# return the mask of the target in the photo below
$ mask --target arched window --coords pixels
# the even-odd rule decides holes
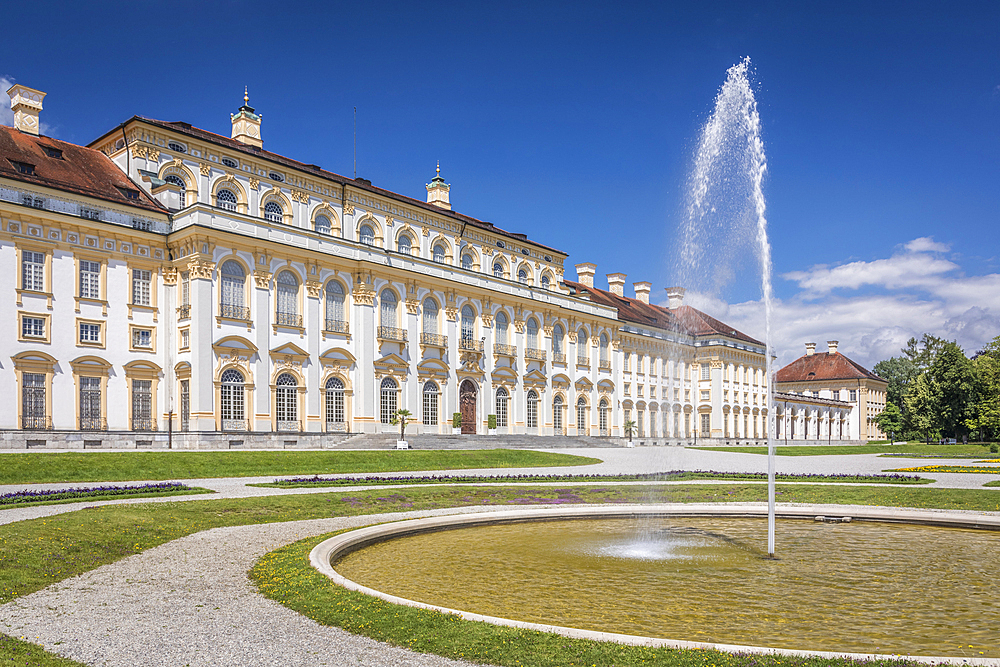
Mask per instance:
[[[234,260],[225,261],[221,268],[220,315],[224,317],[239,319],[249,319],[249,314],[245,306],[245,272],[241,264]]]
[[[388,289],[384,289],[381,293],[380,298],[380,326],[394,329],[397,328],[397,298],[394,292]]]
[[[536,321],[534,318],[530,318],[527,323],[527,349],[538,349],[538,326]]]
[[[495,409],[497,425],[499,427],[507,427],[508,423],[508,407],[509,395],[506,389],[501,386],[496,391]]]
[[[468,270],[473,270],[474,267],[473,262],[473,258],[471,254],[466,253],[462,255],[461,262],[462,268]]]
[[[327,427],[327,431],[332,431],[343,430],[343,425],[345,421],[344,394],[344,383],[338,377],[330,377],[326,383],[325,388],[325,407]]]
[[[529,428],[538,428],[538,395],[536,391],[532,389],[527,393],[526,414],[526,426]]]
[[[275,404],[277,427],[278,431],[296,431],[300,430],[297,413],[297,381],[290,373],[283,373],[276,378],[275,399]]]
[[[277,275],[276,282],[277,291],[276,300],[276,323],[282,325],[301,326],[301,319],[298,313],[298,280],[291,271],[282,271]]]
[[[588,342],[588,335],[585,329],[582,328],[577,331],[577,363],[583,365],[589,365]]]
[[[589,426],[587,423],[587,406],[586,399],[582,396],[578,399],[577,406],[577,430],[578,434],[585,435],[589,434]]]
[[[334,331],[346,333],[345,304],[345,292],[343,287],[335,279],[327,283],[325,292],[326,312],[326,318],[325,329],[328,331]]]
[[[221,375],[221,394],[220,399],[222,430],[246,430],[247,426],[245,414],[245,378],[238,370],[228,369]]]
[[[599,353],[600,355],[599,360],[602,367],[610,368],[610,362],[608,356],[608,338],[606,334],[602,333],[600,339]]]
[[[426,298],[423,304],[423,332],[429,334],[438,334],[438,306],[436,301],[431,298]]]
[[[437,263],[444,263],[446,258],[446,254],[445,247],[440,244],[436,244],[433,249],[433,261]]]
[[[217,190],[216,198],[218,207],[231,211],[237,211],[238,198],[234,192],[225,188]]]
[[[607,400],[602,398],[599,404],[599,426],[602,437],[609,435],[608,426],[608,404]]]
[[[438,405],[439,389],[436,383],[432,381],[427,381],[423,387],[423,397],[422,406],[423,410],[422,419],[423,424],[430,426],[438,424]]]
[[[461,332],[462,340],[475,340],[475,313],[471,306],[466,305],[462,307],[461,316]]]
[[[518,272],[518,281],[523,284],[527,284],[528,280],[528,273],[524,268],[520,268]]]
[[[359,234],[359,238],[361,243],[369,245],[375,245],[375,233],[373,227],[367,224],[365,224],[360,227]]]
[[[550,287],[550,279],[547,275],[543,275],[541,278],[541,286],[545,289],[549,289]]]
[[[497,313],[495,320],[495,343],[504,345],[508,344],[508,319],[506,315],[503,311]]]
[[[324,215],[317,215],[314,222],[316,232],[327,235],[331,234],[332,225],[330,219]]]
[[[560,324],[556,324],[553,329],[552,346],[553,354],[564,355],[563,341],[564,337],[564,329]]]
[[[284,212],[282,206],[278,203],[274,201],[268,201],[264,207],[264,219],[274,222],[282,222]]]
[[[565,435],[564,422],[564,417],[563,413],[564,407],[564,402],[561,395],[556,395],[553,400],[553,421],[554,433],[557,435]]]
[[[504,268],[502,262],[496,262],[493,266],[493,273],[495,277],[504,278]]]
[[[382,424],[391,424],[396,415],[397,407],[397,401],[398,385],[392,377],[387,377],[382,380],[380,388],[380,420]]]
[[[170,174],[164,177],[165,182],[173,184],[180,188],[179,195],[179,207],[184,208],[186,204],[186,186],[184,181],[178,176],[174,174]]]
[[[400,235],[397,241],[397,251],[408,255],[412,253],[412,240],[410,236],[404,233]]]

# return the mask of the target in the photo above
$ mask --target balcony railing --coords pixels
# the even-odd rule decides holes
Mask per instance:
[[[347,321],[330,319],[325,319],[325,331],[344,334],[349,334],[349,324]]]
[[[224,304],[220,304],[220,317],[238,320],[250,322],[250,309],[247,307],[222,303]]]
[[[331,422],[327,421],[326,424],[326,431],[334,433],[348,433],[347,422]]]
[[[578,355],[577,360],[577,366],[588,366],[588,368],[590,364],[589,357],[585,355],[582,356]]]
[[[158,431],[158,426],[156,420],[149,418],[133,418],[131,421],[131,429],[134,431]]]
[[[302,315],[296,313],[276,312],[275,315],[275,324],[285,326],[301,327],[303,320]]]
[[[177,308],[178,319],[190,319],[190,304],[185,304],[187,305],[182,305]]]
[[[284,432],[296,432],[301,431],[301,422],[297,420],[279,420],[277,423],[277,430]]]
[[[566,364],[566,356],[564,353],[554,352],[553,355],[553,363],[562,364]]]
[[[459,350],[466,351],[483,352],[483,341],[478,339],[466,338],[459,339]]]
[[[546,350],[542,349],[532,348],[525,348],[525,359],[529,360],[546,361]]]
[[[52,424],[51,417],[47,416],[22,416],[21,421],[21,428],[27,430],[50,430],[53,428]]]
[[[247,420],[230,419],[222,419],[221,426],[223,431],[249,431]]]
[[[377,332],[377,338],[390,341],[403,342],[407,342],[407,330],[393,327],[379,326]]]
[[[512,357],[516,356],[517,352],[516,346],[507,344],[495,343],[493,346],[493,350],[494,354],[508,356]]]
[[[81,417],[79,421],[80,425],[80,430],[95,431],[103,431],[107,430],[107,422],[105,417]]]
[[[611,364],[610,360],[599,360],[599,370],[606,370],[611,371]]]
[[[420,333],[420,344],[444,348],[447,347],[448,341],[448,336],[434,333]]]

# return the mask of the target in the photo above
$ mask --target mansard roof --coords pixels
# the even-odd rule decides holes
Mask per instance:
[[[316,165],[301,162],[251,145],[245,144],[234,139],[192,126],[190,123],[179,121],[163,121],[136,115],[122,126],[134,121],[143,122],[164,129],[224,147],[229,150],[272,162],[290,168],[313,174],[316,177],[399,201],[411,206],[454,220],[460,224],[467,225],[538,247],[549,252],[566,256],[565,252],[528,239],[525,234],[506,231],[490,223],[373,185],[366,179],[346,177],[324,169]],[[110,134],[120,130],[116,128],[89,144],[95,147]]]
[[[125,206],[166,214],[167,210],[129,178],[111,159],[99,151],[44,136],[30,135],[11,127],[0,126],[0,177],[112,202]],[[31,165],[35,173],[24,173],[16,167],[15,162]],[[137,199],[127,198],[118,188],[137,193]],[[48,154],[56,150],[62,157],[53,157]]]
[[[566,280],[565,284],[579,294],[586,294],[590,301],[617,309],[619,320],[662,329],[678,331],[694,336],[722,335],[756,345],[765,344],[708,315],[692,307],[686,305],[673,309],[646,303],[630,297],[620,296],[608,291],[586,286],[578,282]]]
[[[863,379],[870,379],[882,382],[886,381],[840,353],[821,352],[802,356],[779,370],[776,374],[776,382],[800,382]]]

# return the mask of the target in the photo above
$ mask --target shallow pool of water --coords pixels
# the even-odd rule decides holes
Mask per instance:
[[[671,639],[817,650],[1000,658],[1000,609],[994,584],[1000,568],[1000,534],[995,532],[870,523],[828,524],[805,521],[778,522],[777,560],[766,559],[766,521],[753,519],[675,518],[664,519],[537,522],[456,529],[389,540],[350,554],[333,565],[345,577],[383,592],[450,608],[525,621]]]

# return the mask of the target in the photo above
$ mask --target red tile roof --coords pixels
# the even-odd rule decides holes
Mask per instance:
[[[682,306],[676,309],[670,309],[642,302],[636,299],[617,295],[608,291],[586,286],[578,282],[566,280],[564,283],[579,294],[586,294],[590,301],[617,309],[619,320],[667,330],[675,330],[694,336],[720,335],[757,345],[765,345],[761,342],[690,306]]]
[[[776,382],[798,382],[852,379],[874,379],[882,382],[886,381],[845,356],[838,352],[832,353],[826,352],[802,356],[779,370],[776,374]]]
[[[241,143],[235,139],[194,127],[190,123],[178,121],[163,121],[134,115],[126,124],[133,121],[143,122],[224,147],[229,150],[262,159],[291,168],[314,174],[318,177],[360,190],[403,201],[410,205],[445,217],[449,217],[464,225],[475,227],[529,244],[550,252],[566,255],[564,252],[528,239],[525,234],[511,232],[501,229],[490,223],[413,198],[375,186],[365,179],[353,179],[326,170],[316,165],[303,163],[257,147]],[[121,131],[117,128],[90,143],[94,147],[112,133]]]
[[[112,160],[99,151],[43,136],[30,135],[11,127],[0,126],[0,177],[95,198],[130,207],[166,214],[166,209],[129,178]],[[16,168],[14,161],[34,166],[34,174],[23,173]],[[128,199],[118,188],[138,192],[138,199]],[[61,152],[61,157],[50,157],[43,148]]]

